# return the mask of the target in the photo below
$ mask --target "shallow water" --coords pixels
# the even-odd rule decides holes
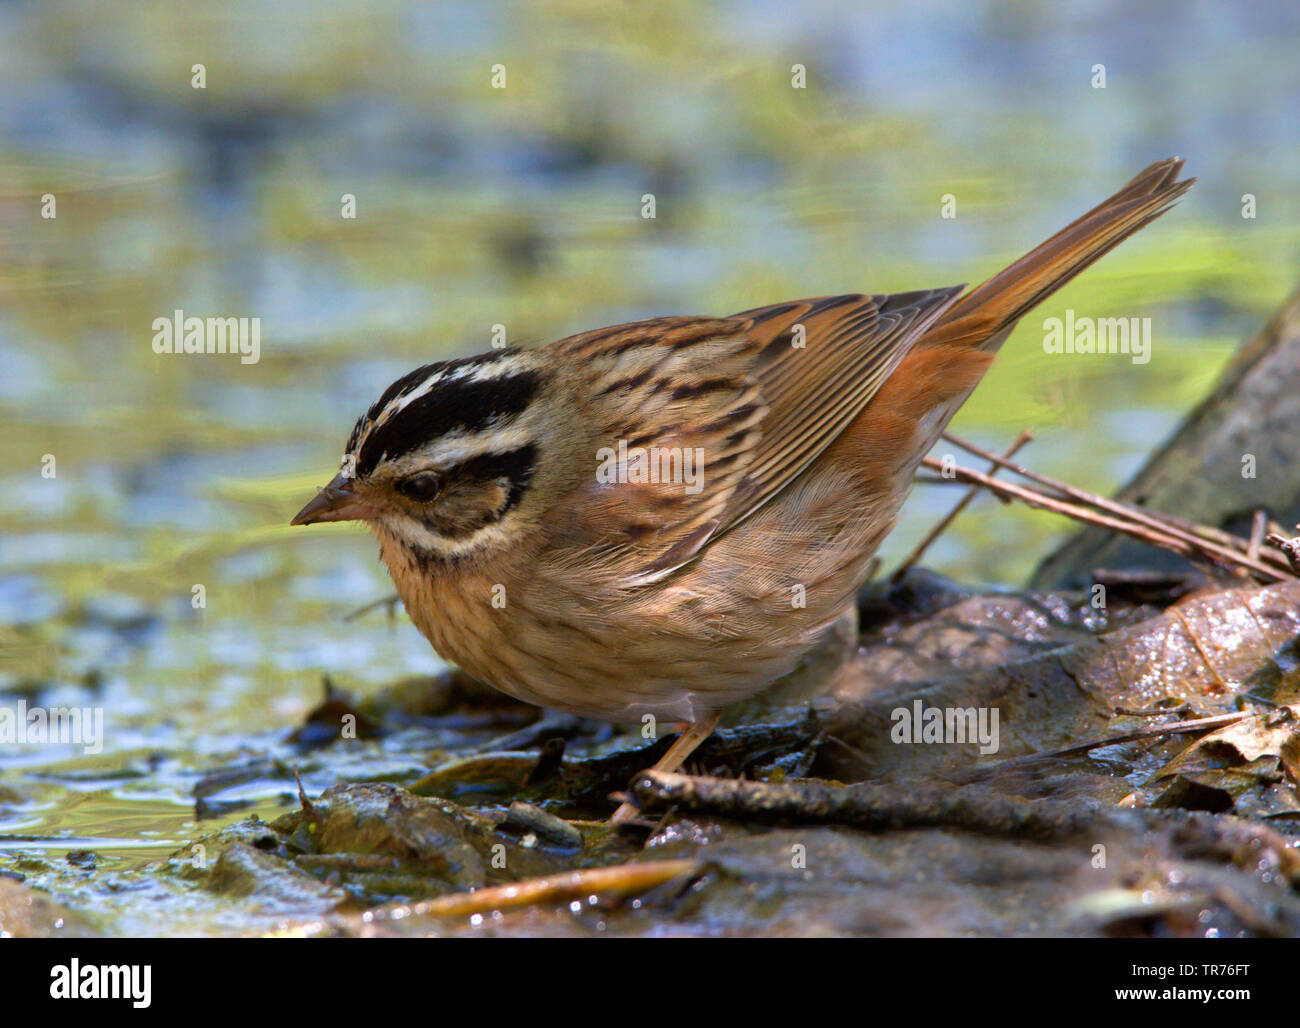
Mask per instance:
[[[394,377],[420,362],[485,349],[495,323],[521,343],[651,314],[730,311],[800,295],[916,288],[980,278],[1048,235],[1151,161],[1178,152],[1202,181],[1180,208],[1073,284],[1043,312],[1152,317],[1152,361],[1044,355],[1038,321],[1023,326],[953,428],[998,448],[1030,425],[1039,435],[1023,456],[1040,469],[1104,492],[1133,471],[1294,283],[1300,177],[1295,123],[1297,14],[1266,3],[1199,7],[1194,16],[1117,5],[911,4],[843,16],[830,5],[676,5],[664,11],[578,5],[161,3],[117,9],[80,2],[0,6],[0,636],[0,703],[101,709],[104,749],[0,744],[0,868],[148,931],[132,895],[148,878],[85,878],[66,852],[93,849],[103,870],[127,873],[250,811],[269,817],[297,801],[281,776],[253,779],[222,799],[245,803],[197,823],[193,788],[206,772],[246,757],[296,757],[283,738],[319,700],[322,673],[359,692],[443,665],[403,617],[342,618],[390,591],[372,541],[351,527],[287,528],[288,518],[332,472],[353,419]],[[981,499],[926,556],[955,577],[1017,584],[1068,525]],[[262,318],[260,360],[154,354],[151,323],[176,311]],[[418,768],[431,741],[401,737],[304,769],[305,789]],[[920,488],[884,552],[887,568],[958,498],[952,489]],[[166,887],[162,902],[188,930],[228,928],[240,919]],[[491,65],[507,65],[506,90],[487,88]],[[808,89],[790,89],[792,63],[808,66]],[[1259,218],[1240,217],[1241,194],[1258,195]],[[206,63],[207,89],[191,89],[190,67]],[[357,196],[358,218],[340,218],[342,194]],[[639,216],[645,192],[657,196],[656,220]],[[39,217],[44,193],[57,196],[57,218]],[[958,217],[939,218],[940,197],[952,193]],[[1089,85],[1096,62],[1107,64],[1106,89]]]

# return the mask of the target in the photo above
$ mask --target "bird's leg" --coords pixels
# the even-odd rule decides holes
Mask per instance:
[[[658,762],[650,770],[661,772],[674,772],[680,769],[693,752],[714,732],[720,719],[720,712],[714,712],[705,716],[700,720],[688,725]],[[611,824],[623,824],[635,818],[639,809],[630,802],[623,802],[611,817]]]

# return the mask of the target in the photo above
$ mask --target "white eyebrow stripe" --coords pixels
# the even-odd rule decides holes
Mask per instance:
[[[491,453],[507,453],[523,447],[533,442],[534,436],[530,429],[516,421],[508,426],[491,430],[490,434],[478,433],[458,433],[440,438],[425,456],[441,470],[447,470],[469,459]]]
[[[466,461],[482,456],[503,455],[536,443],[536,438],[531,428],[525,424],[511,423],[505,427],[485,433],[459,432],[441,437],[428,447],[407,454],[393,462],[394,475],[402,475],[431,466],[435,471],[448,472]]]
[[[540,362],[535,351],[519,350],[501,356],[481,355],[478,361],[469,361],[435,369],[422,381],[408,392],[395,398],[382,410],[373,416],[365,415],[358,437],[345,454],[341,463],[346,466],[351,459],[353,468],[371,435],[395,416],[442,384],[462,381],[472,383],[511,378],[523,374],[537,374]],[[453,463],[491,452],[498,448],[511,449],[534,441],[514,430],[518,424],[531,419],[525,409],[512,415],[495,418],[479,432],[492,432],[497,438],[480,448],[464,447],[449,450],[445,459]],[[442,440],[458,441],[471,438],[474,434],[455,433],[443,436]],[[426,449],[423,453],[427,457],[431,451]],[[381,460],[389,459],[385,453]]]
[[[396,398],[388,404],[374,421],[372,428],[382,425],[395,415],[403,410],[411,403],[430,392],[434,386],[443,381],[446,376],[442,370],[431,374],[417,387],[411,391]]]

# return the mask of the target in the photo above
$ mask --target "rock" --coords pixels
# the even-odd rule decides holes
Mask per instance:
[[[82,938],[101,935],[86,915],[68,909],[46,894],[7,878],[0,878],[0,938]]]

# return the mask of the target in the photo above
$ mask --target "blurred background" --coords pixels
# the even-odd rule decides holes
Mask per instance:
[[[421,362],[487,349],[495,323],[520,345],[652,314],[730,312],[765,303],[832,292],[906,290],[982,279],[1039,242],[1154,160],[1178,153],[1201,182],[1176,211],[1094,267],[1022,327],[952,428],[997,449],[1033,426],[1026,463],[1102,493],[1122,483],[1206,390],[1234,347],[1290,292],[1300,272],[1300,7],[1273,2],[876,3],[331,2],[41,2],[0,2],[0,702],[102,705],[109,731],[102,756],[48,747],[0,747],[0,866],[42,881],[51,855],[83,845],[130,860],[164,853],[194,833],[193,780],[208,762],[269,750],[319,697],[322,671],[361,691],[441,664],[403,616],[343,616],[391,592],[369,536],[349,526],[289,530],[286,520],[335,469],[353,420],[392,379]],[[1070,524],[981,498],[927,554],[926,563],[964,580],[1016,586]],[[1070,308],[1083,315],[1153,318],[1152,359],[1044,355],[1040,320]],[[152,321],[179,308],[191,315],[261,318],[261,360],[154,354]],[[888,570],[960,495],[955,489],[919,487],[883,556]],[[273,807],[281,789],[251,784],[247,801]],[[1258,217],[1242,218],[1242,194],[1256,196]],[[41,218],[43,195],[56,196],[57,218]],[[643,194],[655,194],[656,218],[642,218]],[[944,194],[955,197],[956,218],[939,217]],[[344,194],[355,196],[356,219],[341,217]]]

